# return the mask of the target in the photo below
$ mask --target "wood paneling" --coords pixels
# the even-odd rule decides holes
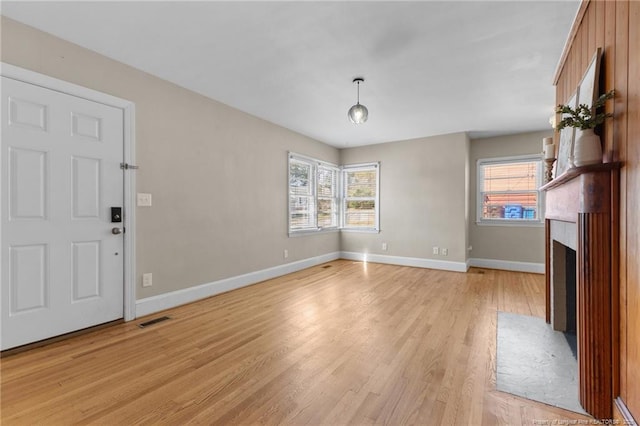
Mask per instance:
[[[614,110],[615,118],[613,124],[607,127],[613,127],[613,140],[614,158],[620,160],[627,159],[627,117],[626,110],[628,94],[627,86],[628,76],[628,31],[629,27],[628,10],[628,2],[616,3],[616,35],[615,40],[616,52],[613,71],[606,68],[605,72],[614,74],[614,87],[618,94],[615,100]],[[620,179],[620,232],[619,293],[619,313],[620,327],[619,350],[620,354],[619,365],[620,369],[619,380],[619,395],[627,397],[628,393],[626,375],[627,369],[627,338],[628,334],[627,323],[627,258],[626,254],[627,228],[626,220],[627,202],[627,177],[628,165],[621,170]]]
[[[626,265],[627,271],[627,325],[627,390],[626,403],[631,412],[636,416],[636,420],[640,419],[640,264],[640,235],[639,231],[640,223],[640,85],[640,2],[633,1],[629,3],[628,89],[628,121],[626,159],[628,165],[626,179],[626,214],[627,240],[626,253],[627,261]]]
[[[544,317],[544,284],[542,275],[475,269],[462,273],[348,261],[334,261],[326,268],[319,266],[160,313],[172,319],[141,330],[137,326],[144,318],[2,359],[2,425],[102,424],[107,425],[154,424],[180,425],[191,424],[228,425],[232,424],[315,425],[353,424],[478,425],[587,424],[592,418],[495,390],[497,310]]]
[[[640,237],[638,233],[640,202],[640,2],[627,0],[610,1],[593,0],[583,2],[572,29],[555,77],[557,103],[563,103],[571,96],[586,68],[586,63],[597,47],[604,47],[604,57],[601,73],[603,86],[600,91],[616,89],[616,98],[606,106],[606,110],[614,113],[614,119],[607,122],[600,131],[603,142],[603,156],[605,161],[620,161],[624,164],[619,175],[620,192],[612,195],[614,204],[619,201],[618,213],[612,219],[614,225],[619,225],[619,235],[612,235],[612,242],[618,237],[618,250],[612,249],[611,256],[613,264],[611,295],[616,298],[612,311],[615,329],[612,334],[613,342],[614,397],[619,396],[619,404],[625,405],[636,420],[640,419],[640,267]]]

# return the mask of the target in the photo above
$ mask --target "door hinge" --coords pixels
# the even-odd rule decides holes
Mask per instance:
[[[139,167],[135,165],[131,165],[127,163],[120,163],[120,168],[124,170],[128,170],[130,169],[135,170],[139,168]]]

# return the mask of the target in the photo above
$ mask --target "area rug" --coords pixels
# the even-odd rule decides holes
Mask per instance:
[[[575,347],[575,337],[554,330],[540,318],[502,312],[498,312],[497,329],[497,365],[496,384],[498,390],[586,415],[579,402],[578,391],[578,376],[577,361],[574,355]]]

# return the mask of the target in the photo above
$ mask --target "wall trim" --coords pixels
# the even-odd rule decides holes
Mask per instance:
[[[362,253],[341,251],[340,254],[340,258],[350,260],[365,261],[404,266],[408,266],[432,269],[444,270],[458,272],[466,272],[469,266],[464,262],[459,262],[438,260],[422,258],[417,258],[396,256]]]
[[[619,413],[623,418],[624,424],[633,426],[637,426],[639,424],[635,420],[625,403],[620,396],[619,396],[614,399],[615,407],[618,409]]]
[[[545,267],[544,263],[538,263],[524,262],[489,259],[471,258],[467,261],[470,267],[475,267],[513,271],[532,273],[545,274]]]
[[[141,299],[136,301],[136,317],[140,317],[196,301],[222,293],[237,289],[308,268],[340,258],[340,252],[333,252],[322,255],[261,270],[183,289]]]
[[[135,312],[136,317],[141,317],[186,304],[229,291],[237,289],[338,259],[342,259],[360,261],[443,270],[457,272],[466,272],[470,266],[525,272],[544,273],[544,264],[486,259],[470,259],[465,262],[459,262],[428,259],[342,251],[330,253],[253,272],[166,293],[137,300]]]

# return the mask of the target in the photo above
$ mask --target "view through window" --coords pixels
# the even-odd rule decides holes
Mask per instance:
[[[478,222],[511,222],[515,223],[530,222],[540,222],[540,195],[538,189],[541,185],[542,162],[539,156],[529,156],[525,157],[478,160]]]
[[[377,231],[379,227],[378,206],[379,167],[377,163],[355,165],[351,165],[340,168],[332,164],[301,155],[290,153],[288,164],[288,209],[289,233],[315,232],[324,230],[345,228],[358,230]]]
[[[344,196],[343,201],[343,228],[365,229],[378,230],[378,169],[377,164],[366,164],[368,165],[350,166],[346,166],[343,170]]]

